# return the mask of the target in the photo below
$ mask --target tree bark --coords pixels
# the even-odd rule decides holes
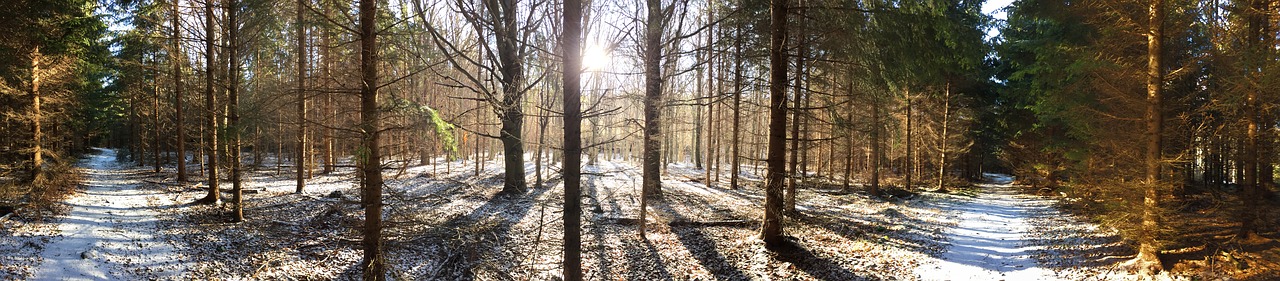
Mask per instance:
[[[770,112],[769,135],[767,157],[767,174],[765,180],[765,210],[760,235],[768,248],[776,248],[782,246],[783,242],[782,215],[782,194],[785,177],[786,151],[786,93],[787,65],[784,52],[786,28],[787,0],[771,0],[771,7],[770,72]]]
[[[184,183],[187,181],[185,136],[186,132],[185,128],[183,107],[184,105],[184,87],[182,80],[181,66],[185,63],[182,59],[180,42],[181,38],[180,15],[178,0],[172,1],[172,13],[171,18],[172,38],[169,52],[172,69],[172,75],[174,80],[175,110],[176,143],[177,157],[177,182]]]
[[[872,102],[870,103],[871,111],[871,117],[870,140],[869,142],[871,155],[870,158],[871,176],[869,186],[869,191],[872,196],[880,197],[880,186],[879,186],[882,154],[882,146],[880,116],[880,105],[877,98],[871,95]]]
[[[361,160],[362,190],[361,203],[365,210],[363,249],[363,257],[360,265],[363,270],[363,279],[367,281],[385,280],[385,261],[382,254],[382,190],[383,180],[381,172],[381,157],[379,143],[381,133],[380,116],[378,105],[378,54],[376,32],[377,0],[360,0],[359,5],[360,64],[362,81],[361,88],[361,124],[362,138],[361,149],[365,152]]]
[[[789,183],[786,188],[784,203],[785,213],[790,216],[795,214],[795,202],[798,179],[804,176],[797,172],[799,148],[801,139],[799,130],[800,126],[790,126],[791,148],[789,164]],[[803,115],[801,111],[804,96],[802,80],[805,70],[805,56],[807,56],[807,48],[804,46],[800,46],[800,55],[796,57],[796,61],[797,69],[793,86],[793,99],[792,120],[793,124],[798,124]]]
[[[233,221],[237,222],[244,221],[243,204],[243,184],[241,166],[241,138],[242,124],[240,124],[239,107],[240,62],[239,53],[239,29],[238,20],[239,0],[230,0],[227,5],[228,37],[228,57],[229,61],[228,74],[228,130],[231,135],[228,151],[231,171],[231,179],[233,186],[233,196],[234,214]]]
[[[1143,182],[1144,195],[1142,220],[1139,238],[1139,252],[1133,263],[1141,270],[1151,273],[1161,270],[1161,263],[1157,256],[1160,250],[1156,241],[1156,236],[1159,230],[1158,197],[1157,189],[1160,184],[1161,136],[1163,123],[1161,111],[1162,107],[1162,88],[1164,76],[1161,63],[1164,16],[1164,0],[1151,0],[1150,5],[1147,38],[1148,47],[1147,92],[1147,99],[1145,116],[1146,130],[1144,135],[1146,144],[1145,155],[1145,182]]]
[[[948,82],[944,91],[944,100],[941,137],[939,143],[940,148],[939,157],[937,192],[947,192],[947,188],[945,186],[945,181],[947,174],[948,141],[948,132],[950,112],[951,86],[949,82]]]
[[[662,123],[660,119],[663,111],[663,83],[661,63],[662,55],[662,36],[665,25],[665,16],[662,5],[661,0],[647,0],[647,13],[645,33],[643,39],[645,86],[644,115],[644,127],[642,171],[642,206],[649,199],[661,196],[662,139],[661,134]],[[641,212],[643,221],[644,208]]]
[[[306,36],[303,24],[305,0],[297,0],[295,10],[295,35],[296,43],[295,50],[297,74],[296,81],[297,124],[297,152],[298,158],[295,164],[296,168],[295,183],[296,181],[295,193],[302,193],[306,182],[306,174],[307,166],[304,160],[307,153],[307,126],[306,115],[307,111],[305,87],[306,63],[305,40]]]
[[[32,110],[32,118],[33,122],[32,127],[33,134],[32,157],[32,175],[33,179],[38,179],[43,178],[43,157],[42,144],[43,140],[42,127],[42,122],[43,114],[41,111],[41,95],[40,91],[41,81],[40,71],[42,54],[39,46],[35,46],[32,52],[31,93],[33,103]],[[143,163],[139,158],[138,163]]]
[[[561,39],[564,63],[562,70],[564,97],[564,154],[563,175],[565,200],[563,217],[564,225],[563,237],[564,243],[564,262],[562,275],[566,281],[578,281],[583,280],[581,262],[581,148],[581,93],[580,78],[581,70],[582,16],[583,8],[580,0],[564,0],[563,24],[564,28]]]
[[[205,91],[207,147],[206,159],[208,172],[207,177],[209,188],[208,194],[196,203],[217,204],[220,200],[219,164],[218,133],[218,111],[214,86],[216,70],[216,61],[214,56],[215,44],[213,7],[218,4],[216,0],[207,0],[204,8],[205,20],[205,60],[206,64]]]
[[[735,35],[734,61],[734,78],[733,107],[731,147],[730,164],[731,162],[730,189],[739,189],[738,182],[740,171],[740,146],[741,140],[740,136],[741,128],[741,109],[743,85],[742,62],[743,64],[742,43],[741,34]],[[741,32],[741,26],[738,30]]]

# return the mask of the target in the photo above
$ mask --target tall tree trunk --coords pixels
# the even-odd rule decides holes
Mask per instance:
[[[153,80],[151,84],[153,97],[152,116],[152,120],[153,126],[152,130],[153,154],[153,173],[160,173],[161,169],[161,140],[160,133],[161,129],[159,113],[160,101],[160,95],[159,82],[154,80],[159,78],[158,68],[152,68],[152,78]],[[157,58],[153,57],[152,61],[153,65],[157,62]],[[157,64],[152,67],[158,66]]]
[[[1267,31],[1269,23],[1267,11],[1270,7],[1266,0],[1250,0],[1248,8],[1245,13],[1247,21],[1247,34],[1246,51],[1254,60],[1244,62],[1246,66],[1244,74],[1247,81],[1245,89],[1245,111],[1247,128],[1244,151],[1242,153],[1244,174],[1242,199],[1244,204],[1240,211],[1240,216],[1242,223],[1237,234],[1252,241],[1257,239],[1258,199],[1262,187],[1259,174],[1261,157],[1270,157],[1260,155],[1259,140],[1260,121],[1263,110],[1259,108],[1259,79],[1262,75],[1256,70],[1262,67],[1258,64],[1268,51],[1267,48],[1273,46],[1269,36],[1274,35]],[[1268,166],[1266,171],[1272,170]]]
[[[939,144],[940,148],[939,157],[937,192],[947,192],[945,185],[945,181],[947,174],[948,140],[948,132],[950,112],[951,90],[951,84],[948,82],[944,91],[944,101],[942,123],[942,130]]]
[[[873,95],[869,98],[873,99],[870,104],[871,110],[871,118],[870,139],[869,143],[871,156],[870,157],[871,176],[869,186],[869,191],[872,196],[881,196],[879,183],[880,179],[881,160],[883,157],[882,146],[880,116],[879,112],[880,108],[879,100]]]
[[[220,202],[219,164],[218,133],[218,110],[216,100],[214,81],[217,67],[214,55],[215,46],[213,6],[217,5],[217,0],[207,0],[204,8],[205,20],[205,60],[206,64],[205,91],[205,98],[207,125],[207,167],[208,171],[207,176],[209,188],[207,196],[197,201],[198,203],[213,204]]]
[[[564,64],[562,70],[564,100],[564,155],[563,174],[565,199],[563,216],[564,226],[563,236],[564,244],[564,262],[562,275],[566,281],[578,281],[583,280],[581,262],[581,152],[581,95],[580,76],[581,72],[582,16],[583,8],[580,0],[564,0],[563,15],[564,30],[561,38]]]
[[[642,219],[645,213],[643,207],[649,198],[660,197],[661,193],[662,142],[661,131],[662,123],[660,119],[663,111],[663,82],[661,65],[662,53],[662,36],[665,26],[664,22],[665,18],[661,0],[647,0],[647,15],[645,32],[643,39],[645,86],[644,115],[644,132],[642,153],[643,157],[642,170]]]
[[[801,140],[799,131],[800,126],[790,126],[791,148],[789,164],[789,183],[786,188],[784,202],[785,213],[790,216],[795,214],[795,204],[797,185],[797,180],[804,175],[799,174],[797,170],[798,166],[799,145]],[[805,58],[807,55],[807,46],[799,46],[800,55],[796,56],[797,69],[793,86],[793,99],[792,120],[793,124],[798,124],[803,115],[802,112],[802,104],[805,94],[803,91],[803,77],[805,73]],[[803,22],[799,25],[803,26]]]
[[[172,74],[174,81],[174,97],[176,135],[177,165],[177,182],[184,183],[187,181],[185,136],[186,134],[183,109],[184,103],[184,87],[182,80],[181,66],[185,63],[182,59],[182,55],[181,47],[179,43],[182,39],[181,34],[180,19],[181,15],[179,9],[178,0],[172,1],[172,13],[171,18],[172,38],[169,52],[172,68]]]
[[[906,111],[905,118],[906,122],[905,129],[905,159],[904,163],[905,167],[903,170],[905,172],[904,179],[904,184],[903,188],[910,191],[912,187],[913,165],[913,141],[912,137],[913,133],[912,126],[913,121],[912,102],[911,94],[909,90],[904,90],[904,94],[906,98]]]
[[[33,122],[32,127],[33,137],[32,154],[32,173],[33,179],[39,179],[43,178],[43,157],[42,144],[43,140],[42,129],[41,95],[40,91],[41,81],[40,71],[42,54],[39,46],[35,46],[32,51],[31,94],[33,103],[32,110],[32,118]],[[136,162],[142,163],[140,159]]]
[[[297,0],[295,10],[295,30],[296,44],[295,49],[297,77],[296,75],[296,82],[297,124],[297,152],[298,158],[295,162],[296,169],[295,182],[296,182],[295,193],[302,193],[306,180],[307,165],[303,159],[306,159],[307,151],[307,124],[306,115],[307,111],[305,86],[306,68],[306,37],[305,29],[303,25],[304,15],[304,8],[306,4],[304,0]]]
[[[771,5],[770,76],[770,110],[769,135],[767,157],[767,172],[765,180],[765,189],[764,216],[760,234],[767,247],[772,248],[780,247],[783,243],[782,214],[783,209],[782,194],[785,182],[786,146],[786,95],[787,65],[784,53],[786,29],[787,0],[772,0]]]
[[[332,33],[331,28],[323,27],[321,29],[322,36],[321,41],[322,62],[321,67],[323,83],[321,88],[325,91],[324,96],[322,119],[327,124],[334,124],[338,122],[338,118],[332,93],[330,93],[330,82],[333,78],[331,71],[331,65],[334,61],[332,48],[330,45],[332,41]],[[323,133],[322,155],[324,163],[323,170],[324,175],[334,172],[335,166],[335,147],[334,140],[336,132],[333,125],[322,127]],[[324,17],[329,17],[332,3],[327,0],[320,0],[321,9]]]
[[[731,166],[730,185],[730,189],[739,189],[738,182],[740,172],[741,114],[741,109],[743,85],[742,62],[743,64],[742,43],[741,34],[735,37],[734,60],[734,78],[733,107],[731,147],[732,151],[730,157]],[[741,28],[739,28],[737,32],[741,32]]]
[[[239,0],[230,0],[227,5],[228,55],[229,64],[228,71],[228,131],[231,135],[228,151],[233,189],[234,221],[239,222],[244,220],[243,207],[243,187],[241,165],[241,134],[243,127],[240,123],[239,110],[239,102],[240,64],[239,52],[240,44],[238,34],[240,29],[238,24]]]
[[[1153,273],[1160,270],[1162,264],[1158,258],[1159,248],[1156,241],[1156,236],[1159,231],[1159,207],[1157,190],[1160,183],[1161,140],[1162,126],[1162,88],[1164,75],[1161,64],[1162,56],[1162,44],[1164,17],[1164,0],[1151,0],[1150,5],[1147,38],[1148,47],[1147,92],[1147,100],[1145,116],[1146,126],[1146,131],[1144,135],[1146,143],[1145,156],[1145,173],[1143,209],[1141,228],[1139,238],[1139,252],[1133,263],[1142,271]]]
[[[378,104],[378,46],[376,40],[376,32],[377,0],[360,0],[359,5],[359,20],[361,82],[361,112],[362,150],[365,152],[361,160],[362,190],[361,203],[365,210],[363,249],[363,258],[360,266],[364,270],[363,279],[367,281],[385,280],[385,261],[382,255],[382,190],[383,180],[381,172],[381,158],[379,140],[381,134],[380,115]]]
[[[523,140],[522,136],[523,118],[522,106],[524,81],[523,57],[523,42],[518,42],[520,30],[517,26],[516,2],[508,0],[499,0],[500,11],[494,11],[492,6],[490,14],[500,20],[495,20],[494,28],[500,68],[503,93],[501,104],[501,129],[499,138],[503,145],[505,174],[503,192],[510,194],[523,194],[526,190]]]

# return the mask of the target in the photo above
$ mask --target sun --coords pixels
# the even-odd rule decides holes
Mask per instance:
[[[582,60],[583,66],[585,71],[604,71],[609,67],[611,60],[607,49],[597,44],[591,44],[585,51]]]

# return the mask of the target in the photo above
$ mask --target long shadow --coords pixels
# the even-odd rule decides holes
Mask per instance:
[[[784,245],[772,250],[777,253],[777,260],[788,262],[792,264],[809,275],[822,280],[860,280],[869,278],[850,271],[846,268],[830,259],[824,258],[816,255],[805,247],[787,238]]]
[[[722,254],[713,240],[704,233],[702,229],[695,227],[671,226],[672,230],[687,250],[709,271],[719,280],[749,280],[748,275],[731,262]],[[676,221],[686,221],[686,217],[673,209],[666,200],[656,200],[652,207],[672,216]],[[688,196],[679,196],[694,201],[702,201],[701,204],[691,206],[706,206],[706,201],[693,199]],[[678,196],[666,196],[673,199]]]
[[[619,247],[626,252],[628,270],[625,274],[627,280],[671,280],[675,278],[668,270],[657,250],[648,240],[629,235],[631,229],[606,222],[614,217],[622,217],[626,216],[617,200],[616,192],[612,187],[626,188],[632,184],[612,185],[605,181],[616,180],[617,177],[603,176],[587,176],[584,181],[585,201],[583,207],[589,212],[583,214],[595,222],[587,225],[596,244],[603,248],[593,251],[596,260],[600,263],[598,269],[603,277],[610,278],[618,274],[614,272],[615,261],[608,255],[609,251],[602,247],[607,247],[605,240],[614,235],[622,235],[616,238],[623,244]],[[602,172],[602,168],[609,170],[618,170],[617,166],[611,162],[606,162],[611,166],[596,165],[585,167],[587,172],[598,173]],[[630,176],[638,176],[625,171],[613,171]],[[610,229],[620,233],[609,234]]]
[[[464,259],[460,261],[467,270],[452,272],[452,275],[438,276],[445,279],[475,279],[475,268],[486,255],[500,255],[501,253],[492,251],[500,249],[509,249],[516,246],[509,244],[509,235],[515,224],[519,223],[530,211],[534,205],[533,201],[553,188],[535,188],[524,194],[512,194],[498,193],[492,196],[484,203],[467,214],[450,219],[432,228],[439,230],[443,230],[442,241],[427,238],[426,242],[444,242],[473,241],[474,243],[461,243],[464,245],[446,245],[445,248],[452,248],[452,252],[458,252],[467,253]],[[497,256],[489,260],[500,262],[497,268],[511,269],[516,267],[522,258],[513,256]],[[468,228],[495,216],[497,224],[488,229],[474,228],[469,229],[482,231],[467,233],[461,232],[462,228]],[[471,239],[459,239],[469,235]],[[447,260],[452,257],[445,256],[441,259]],[[554,181],[547,186],[554,186]],[[485,187],[490,184],[480,184]]]

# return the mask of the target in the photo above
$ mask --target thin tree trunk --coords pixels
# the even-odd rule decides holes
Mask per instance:
[[[382,255],[382,190],[383,180],[381,172],[381,158],[379,140],[381,134],[380,115],[378,107],[378,59],[376,32],[377,0],[360,0],[359,5],[360,62],[362,79],[361,88],[361,127],[363,140],[361,150],[365,152],[361,160],[362,190],[361,203],[365,210],[363,249],[363,256],[360,268],[364,270],[363,279],[367,281],[385,280],[385,261]]]
[[[871,96],[871,118],[870,139],[869,143],[871,152],[870,162],[871,172],[869,191],[872,196],[880,197],[880,185],[879,187],[882,153],[881,149],[882,147],[880,116],[879,112],[880,108],[878,100],[875,96]]]
[[[784,202],[785,213],[792,217],[796,212],[795,207],[796,201],[797,179],[803,176],[797,172],[800,140],[800,126],[790,126],[791,148],[789,164],[789,183],[786,188]],[[796,57],[797,68],[793,88],[794,105],[792,111],[792,120],[793,124],[798,124],[803,115],[801,113],[804,96],[802,80],[805,73],[805,58],[807,55],[807,48],[801,45],[800,50],[800,55]]]
[[[43,155],[42,144],[43,140],[42,125],[43,114],[41,110],[41,95],[40,91],[41,81],[40,71],[42,54],[39,46],[35,46],[32,53],[31,94],[33,103],[32,112],[33,147],[32,148],[32,175],[34,179],[38,179],[43,178]],[[142,163],[141,159],[136,161]]]
[[[305,38],[306,38],[305,30],[303,25],[305,0],[297,0],[295,8],[295,30],[296,44],[295,49],[297,77],[296,75],[296,82],[297,124],[297,151],[298,159],[295,160],[296,171],[295,180],[296,184],[295,193],[302,193],[306,182],[307,165],[304,160],[307,153],[307,126],[306,115],[307,111],[305,86],[306,66]]]
[[[730,189],[739,189],[738,180],[740,172],[741,114],[741,109],[743,85],[742,62],[743,58],[742,51],[742,40],[740,35],[735,37],[734,62],[734,79],[733,106],[731,147],[732,151],[730,157],[731,166],[730,185]]]
[[[231,135],[228,153],[231,169],[231,179],[233,186],[234,222],[244,221],[243,206],[243,187],[241,165],[241,136],[242,126],[239,115],[239,92],[240,66],[238,34],[240,29],[238,25],[239,4],[238,0],[230,0],[227,7],[228,35],[228,58],[229,62],[228,73],[228,130]]]
[[[182,78],[181,67],[183,63],[181,47],[179,43],[182,39],[180,31],[180,15],[178,0],[172,1],[172,13],[171,18],[172,38],[169,52],[172,68],[172,74],[174,81],[174,97],[176,135],[177,165],[177,183],[184,183],[187,181],[185,136],[186,134],[183,109],[184,105],[184,86],[182,82]]]
[[[942,131],[939,143],[940,147],[938,173],[937,192],[947,192],[947,188],[945,186],[945,181],[947,173],[948,141],[948,132],[950,112],[951,86],[948,81],[944,94],[944,100],[942,126]]]
[[[581,88],[580,84],[581,64],[581,31],[583,6],[580,0],[565,0],[563,16],[564,29],[561,36],[564,64],[562,70],[564,101],[564,155],[563,174],[565,199],[563,216],[564,226],[563,236],[564,244],[564,262],[562,275],[566,281],[578,281],[583,280],[581,262],[581,173]]]
[[[153,98],[152,117],[153,129],[152,127],[153,157],[153,173],[160,173],[161,169],[161,146],[159,109],[160,105],[160,91],[158,81],[152,81],[152,90]],[[152,67],[152,79],[159,79],[159,71]],[[152,61],[154,64],[157,60],[153,57]]]
[[[913,155],[912,122],[913,124],[912,100],[909,90],[903,90],[906,98],[906,112],[905,117],[906,121],[905,132],[905,158],[904,165],[907,165],[903,170],[905,173],[903,188],[910,191],[912,187],[913,165]]]
[[[207,0],[204,11],[205,15],[205,58],[206,66],[205,89],[207,128],[207,166],[208,170],[207,177],[209,188],[207,196],[196,202],[206,204],[216,204],[220,202],[218,144],[218,111],[214,89],[214,80],[216,65],[214,54],[215,47],[214,40],[214,23],[213,7],[217,4],[215,0]]]

